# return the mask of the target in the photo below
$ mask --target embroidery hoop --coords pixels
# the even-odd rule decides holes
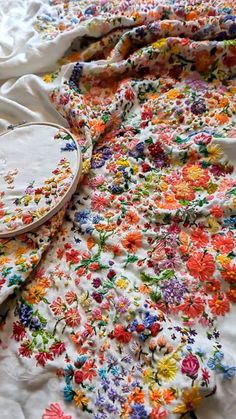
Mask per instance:
[[[28,232],[32,232],[40,226],[51,218],[62,209],[64,205],[68,202],[76,190],[78,183],[82,170],[82,161],[81,152],[77,143],[74,137],[70,131],[64,127],[50,122],[36,122],[26,123],[25,122],[15,125],[10,125],[7,132],[0,134],[0,164],[5,160],[2,152],[1,141],[3,136],[11,137],[11,133],[21,133],[23,128],[33,126],[31,127],[39,126],[39,130],[41,126],[55,128],[58,132],[62,132],[69,136],[73,143],[74,149],[68,152],[73,153],[73,165],[75,166],[72,180],[68,188],[64,194],[59,198],[57,203],[45,214],[41,217],[31,222],[25,226],[20,226],[19,228],[11,229],[7,229],[3,231],[0,230],[0,239],[14,237]],[[3,177],[1,167],[0,168],[0,186],[3,182],[2,179]],[[16,162],[17,164],[17,155],[14,153]],[[25,165],[26,169],[30,166]],[[34,138],[31,139],[33,144]],[[0,194],[2,188],[0,187]],[[8,140],[10,141],[10,137]]]

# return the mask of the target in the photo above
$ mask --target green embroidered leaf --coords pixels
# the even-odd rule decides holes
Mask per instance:
[[[181,205],[183,206],[187,206],[189,203],[189,201],[182,199],[184,200],[180,200]]]
[[[140,275],[143,282],[152,282],[150,283],[156,282],[160,279],[157,277],[156,278],[149,275],[144,272],[142,272],[141,275]]]
[[[202,207],[203,205],[207,203],[206,199],[204,198],[198,202],[198,206]]]
[[[180,144],[184,143],[188,141],[188,139],[182,139],[181,137],[177,136],[174,141],[175,143]]]
[[[146,141],[145,139],[145,143],[148,144],[153,144],[153,140],[150,136]]]
[[[175,271],[170,269],[168,269],[166,270],[161,273],[161,277],[160,278],[161,280],[166,279],[171,279],[174,275]]]
[[[160,294],[162,293],[155,292],[151,292],[150,295],[150,299],[151,297],[152,301],[156,303],[157,302],[160,300],[162,295]]]
[[[231,191],[227,192],[227,195],[236,195],[236,188],[233,188]]]
[[[139,258],[133,255],[128,255],[127,262],[128,263],[133,263],[137,261],[138,259]]]
[[[109,116],[110,115],[106,114],[102,116],[102,119],[104,123],[107,123],[109,120]]]

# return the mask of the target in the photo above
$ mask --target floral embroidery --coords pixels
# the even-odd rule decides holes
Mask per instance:
[[[232,379],[236,370],[229,355],[225,353],[218,322],[231,311],[236,301],[235,223],[236,195],[233,161],[230,151],[235,135],[235,83],[231,76],[235,75],[235,29],[233,4],[228,8],[220,3],[217,9],[203,2],[197,6],[157,5],[152,2],[92,2],[64,2],[52,0],[51,13],[39,16],[36,27],[45,39],[52,39],[59,33],[69,31],[82,21],[96,41],[86,40],[83,50],[64,57],[65,63],[79,59],[72,69],[70,78],[51,94],[51,99],[57,109],[66,119],[83,153],[83,177],[66,213],[66,217],[42,262],[36,270],[41,254],[27,238],[23,240],[22,248],[16,245],[14,270],[9,266],[11,261],[6,246],[1,257],[3,283],[20,284],[26,280],[22,273],[35,269],[33,279],[17,292],[14,320],[6,320],[6,329],[12,329],[12,338],[23,364],[33,363],[40,370],[51,371],[53,365],[58,383],[58,397],[64,397],[75,417],[139,419],[196,416],[198,407],[216,392],[216,374],[223,391],[224,381]],[[42,417],[69,418],[56,402],[45,409]],[[74,146],[66,136],[62,149],[70,154]],[[124,24],[130,18],[128,29]]]

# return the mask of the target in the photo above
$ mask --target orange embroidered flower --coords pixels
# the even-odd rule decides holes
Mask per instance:
[[[226,297],[224,293],[220,293],[218,294],[213,296],[208,302],[210,308],[213,315],[220,315],[224,316],[229,310],[230,306],[229,307],[229,302]]]
[[[150,398],[152,405],[156,406],[160,404],[162,404],[162,392],[160,388],[155,388],[151,391],[150,396]]]
[[[200,164],[189,164],[184,167],[183,172],[182,171],[185,180],[186,180],[196,187],[200,187],[201,186],[205,187],[210,178],[209,174],[207,170],[202,168]]]
[[[229,283],[236,283],[236,265],[226,265],[228,266],[224,266],[225,269],[226,270],[221,272],[221,275],[224,280]]]
[[[138,387],[134,389],[133,393],[129,395],[128,399],[129,403],[134,402],[134,403],[143,404],[144,402],[144,391]]]
[[[201,252],[197,252],[191,256],[190,257],[186,264],[190,274],[191,275],[195,278],[202,280],[200,281],[204,281],[210,278],[213,274],[215,270],[215,264],[213,256],[210,254],[205,254]]]
[[[192,187],[189,183],[184,181],[181,181],[179,182],[172,187],[174,194],[175,192],[176,199],[181,200],[183,200],[184,199],[189,201],[194,199],[195,197],[195,193]]]
[[[105,131],[105,124],[103,120],[91,120],[89,124],[91,129],[94,134],[96,133],[101,134]]]
[[[175,391],[171,388],[167,388],[163,390],[163,397],[164,401],[167,405],[171,403],[175,398]]]
[[[227,97],[223,97],[218,103],[218,106],[222,108],[226,107],[229,103],[229,99]]]
[[[137,248],[141,247],[142,243],[142,236],[140,232],[129,232],[121,242],[124,248],[128,250],[129,252],[134,253],[137,251]]]
[[[134,211],[129,211],[126,215],[125,219],[128,224],[137,224],[139,222],[140,218]]]
[[[236,288],[230,288],[230,290],[228,290],[226,294],[227,294],[227,298],[233,303],[236,303]]]
[[[216,118],[217,122],[221,125],[223,125],[229,122],[229,118],[225,113],[221,113],[217,115]]]
[[[42,298],[46,295],[46,291],[45,288],[41,287],[42,286],[34,285],[36,286],[32,286],[30,290],[29,290],[27,295],[24,297],[26,301],[30,303],[31,304],[35,304],[39,303]]]
[[[197,52],[195,57],[196,67],[199,72],[204,72],[208,70],[209,70],[210,66],[212,63],[214,59],[207,50],[203,50],[205,51],[199,51]]]
[[[195,297],[197,298],[191,297],[186,297],[184,302],[178,307],[184,314],[191,318],[195,318],[199,316],[203,313],[204,309],[204,306],[203,301],[201,297]]]

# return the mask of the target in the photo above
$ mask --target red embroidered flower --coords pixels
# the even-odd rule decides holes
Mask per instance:
[[[234,248],[234,239],[233,237],[230,233],[226,235],[220,235],[220,234],[213,236],[212,243],[213,247],[216,251],[220,251],[221,253],[226,254],[231,253]]]
[[[35,357],[37,361],[37,365],[45,366],[48,360],[53,360],[53,354],[50,354],[52,353],[41,351],[43,352],[39,352]]]
[[[58,342],[57,342],[51,345],[49,349],[50,349],[50,350],[53,354],[54,356],[58,356],[62,354],[64,351],[65,353],[66,348],[64,342],[60,342],[62,341]]]
[[[70,264],[75,264],[79,262],[79,257],[78,257],[80,253],[79,251],[73,249],[72,248],[70,252],[66,252],[66,261],[72,263]]]
[[[124,327],[120,324],[121,325],[117,325],[114,330],[114,337],[119,341],[125,344],[129,343],[132,337],[132,334],[123,328]]]
[[[26,334],[25,327],[18,321],[17,321],[13,323],[13,335],[12,335],[17,342],[18,340],[18,342],[22,340]]]
[[[199,316],[203,313],[204,309],[204,303],[201,297],[186,297],[184,301],[181,305],[178,306],[179,311],[180,310],[186,315],[191,318],[195,318]]]
[[[221,274],[222,277],[226,282],[231,283],[236,283],[236,265],[228,265],[224,267],[225,269],[225,271],[222,271]]]
[[[27,341],[23,342],[20,347],[19,350],[19,354],[24,357],[30,358],[32,356],[32,352],[31,343],[28,339]]]
[[[191,239],[193,243],[197,248],[201,248],[206,246],[207,245],[209,240],[208,239],[207,235],[203,230],[202,228],[198,228],[192,233],[191,238]]]
[[[76,371],[75,376],[74,374],[74,379],[77,384],[81,384],[82,383],[84,379],[84,375],[83,371],[79,370],[81,371]]]

